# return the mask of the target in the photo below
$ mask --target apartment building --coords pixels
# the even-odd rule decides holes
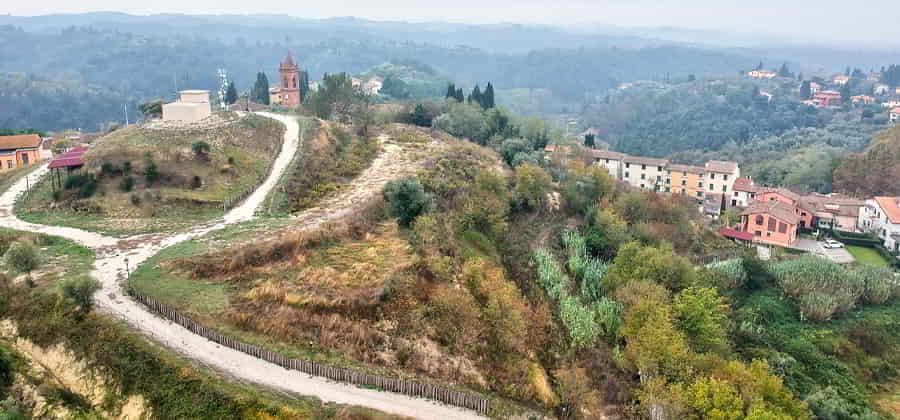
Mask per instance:
[[[625,155],[622,161],[623,166],[622,171],[623,175],[621,179],[627,182],[634,187],[649,191],[666,192],[666,188],[668,177],[668,173],[666,168],[668,161],[664,159],[650,158]]]
[[[705,168],[697,166],[676,164],[669,164],[667,167],[670,179],[671,191],[674,194],[678,194],[693,197],[699,200],[703,199],[705,191],[705,186],[704,181],[706,176],[706,172]]]
[[[740,176],[740,169],[736,162],[712,160],[705,164],[706,176],[705,185],[707,193],[716,193],[726,195],[730,194],[733,190],[733,186],[735,182]]]

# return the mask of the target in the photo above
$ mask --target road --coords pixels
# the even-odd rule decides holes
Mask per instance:
[[[348,385],[286,369],[212,342],[178,325],[156,316],[124,294],[121,287],[126,278],[126,265],[131,270],[165,248],[228,226],[253,219],[257,210],[283,174],[300,145],[299,127],[295,118],[274,114],[260,114],[281,121],[287,128],[282,149],[275,161],[271,172],[262,185],[242,203],[228,212],[222,219],[198,226],[187,232],[173,235],[149,234],[120,239],[72,228],[40,225],[24,222],[13,215],[13,206],[17,197],[25,191],[27,181],[23,178],[0,196],[0,226],[8,228],[63,237],[95,250],[97,256],[92,276],[100,282],[101,288],[94,297],[98,309],[117,317],[153,340],[191,359],[239,379],[282,391],[316,397],[327,402],[362,406],[397,415],[426,419],[470,419],[483,418],[475,412],[423,399]],[[49,172],[45,164],[28,176],[32,183]]]

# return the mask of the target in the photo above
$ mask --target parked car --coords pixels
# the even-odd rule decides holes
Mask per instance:
[[[825,240],[823,247],[827,249],[832,249],[843,248],[844,246],[842,243],[830,238]]]

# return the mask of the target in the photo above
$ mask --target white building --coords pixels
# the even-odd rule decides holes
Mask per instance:
[[[664,159],[651,158],[631,156],[625,156],[623,160],[624,166],[622,169],[623,174],[622,179],[631,185],[644,190],[657,191],[664,192],[668,175],[666,168],[668,161]]]
[[[834,84],[838,86],[842,86],[846,85],[849,81],[851,77],[844,75],[836,75],[832,80]]]
[[[874,85],[873,92],[874,94],[880,96],[888,95],[890,93],[890,89],[889,85],[881,83]]]
[[[209,91],[203,90],[185,90],[179,92],[179,97],[178,101],[162,105],[163,121],[196,122],[205,119],[211,115],[211,107],[209,99]]]
[[[591,153],[594,160],[594,164],[606,168],[610,175],[616,180],[622,180],[623,176],[623,170],[624,166],[623,161],[626,155],[622,153],[605,150],[592,150]]]
[[[740,177],[740,170],[737,162],[712,160],[705,163],[706,172],[705,187],[707,193],[715,193],[729,195],[733,190],[733,186],[736,179]]]
[[[747,177],[738,177],[732,185],[732,193],[727,196],[728,206],[733,207],[746,208],[756,198],[756,194],[759,190],[751,178]]]
[[[889,251],[896,253],[900,252],[900,197],[875,197],[875,198],[867,200],[865,206],[860,209],[858,220],[858,228],[863,231],[875,234]]]
[[[766,70],[752,70],[747,73],[748,77],[758,79],[771,79],[776,77],[778,75],[775,72]]]

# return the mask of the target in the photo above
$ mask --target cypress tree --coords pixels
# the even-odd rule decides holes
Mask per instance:
[[[447,91],[445,95],[445,99],[456,99],[456,88],[454,83],[449,83],[448,86]]]
[[[250,99],[254,102],[262,104],[268,105],[270,104],[269,97],[269,83],[267,77],[264,72],[258,72],[257,79],[251,92]]]
[[[225,100],[226,104],[234,104],[237,100],[238,94],[234,82],[230,81],[226,89]]]
[[[495,98],[494,89],[491,83],[489,82],[484,92],[482,106],[486,109],[490,109],[495,107]]]
[[[464,93],[462,88],[457,88],[455,96],[456,100],[461,103],[464,101],[465,101]]]
[[[307,71],[300,71],[300,97],[301,103],[308,94],[309,90],[309,77]],[[268,98],[268,95],[265,96]]]
[[[482,98],[482,94],[478,85],[476,84],[474,88],[470,94],[468,98],[468,102],[471,103],[477,103],[481,105]]]
[[[800,88],[800,95],[801,99],[805,100],[810,98],[811,94],[811,85],[810,81],[803,81]]]

